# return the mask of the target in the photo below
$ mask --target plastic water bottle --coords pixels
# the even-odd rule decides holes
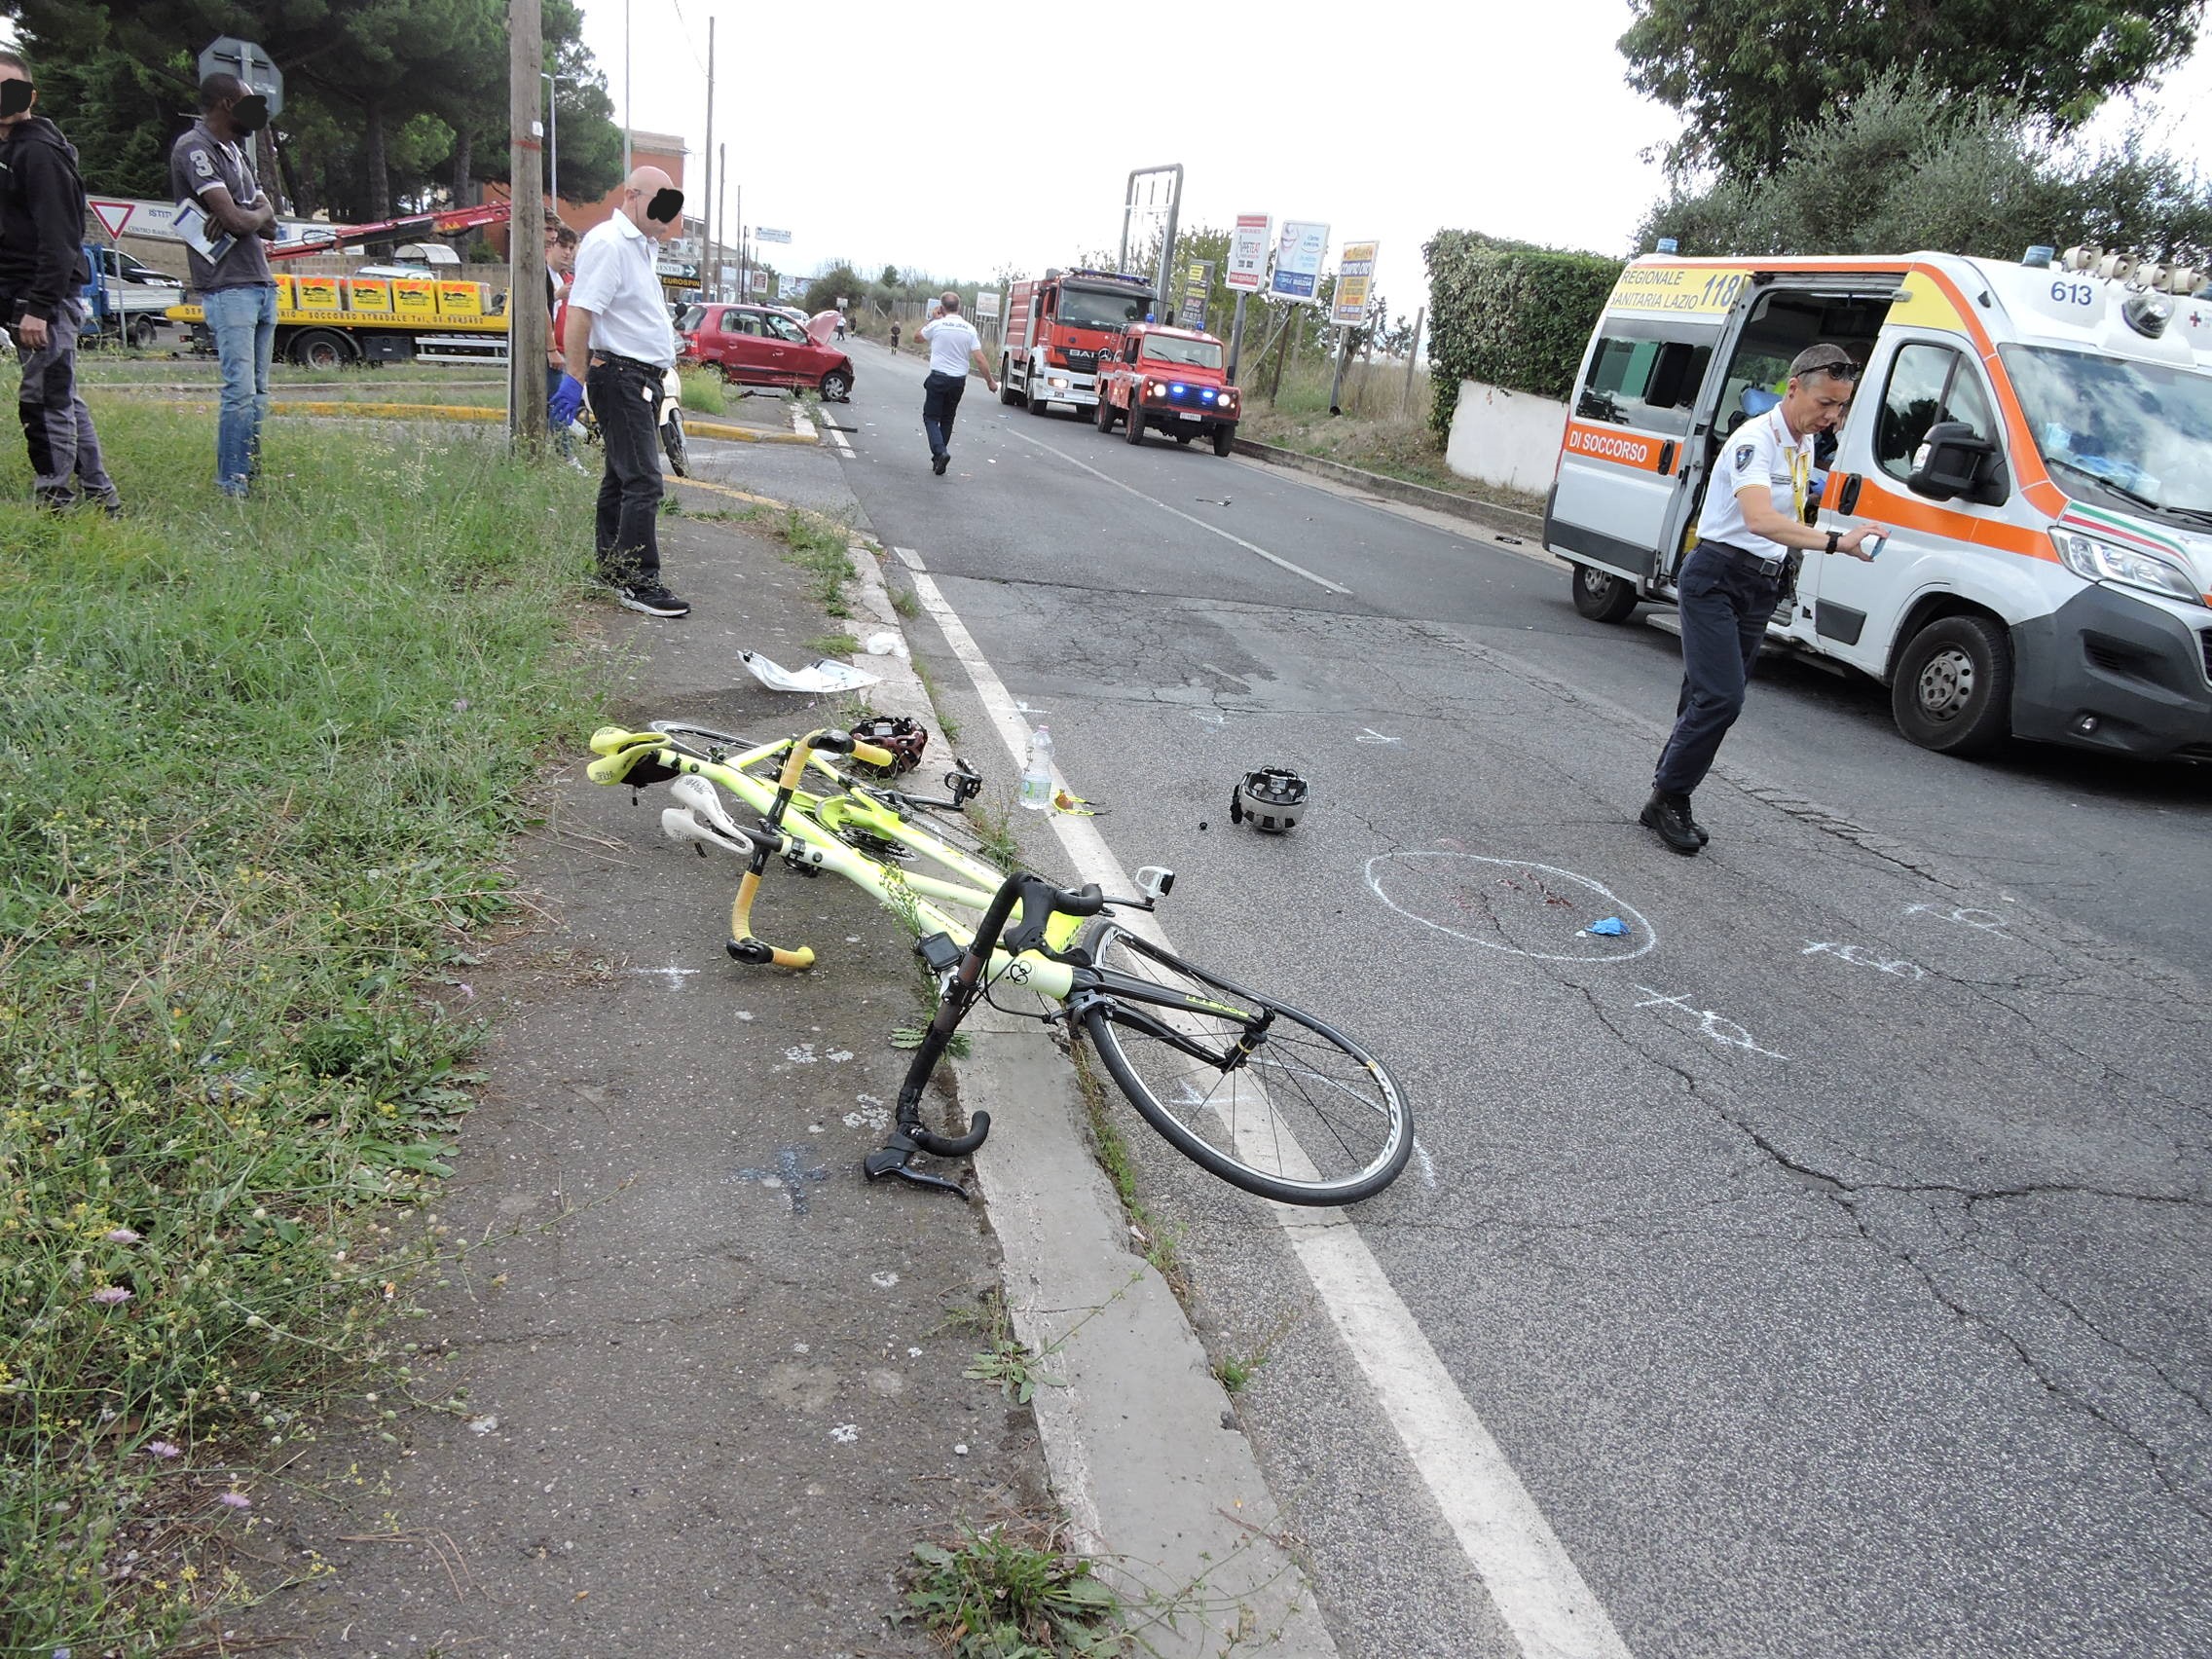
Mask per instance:
[[[1018,798],[1022,807],[1043,812],[1051,807],[1053,792],[1051,773],[1053,745],[1048,728],[1040,724],[1031,735],[1027,762],[1020,781]]]

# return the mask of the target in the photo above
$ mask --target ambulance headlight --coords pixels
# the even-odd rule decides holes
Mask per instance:
[[[2087,580],[2127,585],[2194,604],[2204,605],[2204,598],[2193,576],[2176,562],[2162,555],[2096,538],[2062,528],[2051,533],[2060,561],[2070,571]]]

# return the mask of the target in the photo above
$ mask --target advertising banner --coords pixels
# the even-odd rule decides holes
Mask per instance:
[[[789,244],[793,240],[791,231],[761,227],[756,227],[753,234],[756,241]]]
[[[1332,322],[1341,327],[1358,327],[1365,323],[1372,298],[1373,276],[1379,242],[1348,242],[1343,247],[1333,300]]]
[[[1233,291],[1260,292],[1265,285],[1268,259],[1272,233],[1272,218],[1267,214],[1241,214],[1236,217],[1232,237],[1224,280]]]
[[[1265,293],[1268,298],[1306,304],[1318,304],[1319,281],[1327,251],[1330,227],[1324,223],[1285,220],[1276,241],[1273,268]]]
[[[1206,310],[1216,267],[1215,262],[1208,260],[1194,260],[1186,263],[1183,269],[1181,308],[1178,320],[1183,327],[1202,332],[1206,322]]]

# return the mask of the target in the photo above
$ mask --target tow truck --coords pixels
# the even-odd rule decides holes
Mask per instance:
[[[1113,272],[1080,269],[1071,271],[1048,270],[1043,277],[1016,282],[1011,286],[1001,363],[1001,402],[1025,405],[1032,414],[1044,414],[1053,402],[1081,409],[1096,403],[1095,378],[1100,356],[1113,353],[1123,330],[1149,317],[1157,306],[1153,288],[1141,278]]]
[[[420,277],[374,268],[379,274],[345,276],[276,276],[278,312],[275,350],[278,356],[307,367],[335,368],[358,361],[506,362],[508,351],[504,299],[482,282],[439,280],[426,269]],[[331,227],[268,247],[272,263],[336,251],[349,243],[412,236],[446,236],[505,223],[509,204],[497,202],[464,208],[428,211],[369,223]],[[206,344],[204,309],[195,304],[169,307],[167,318],[189,325],[197,342]]]
[[[1148,428],[1163,431],[1185,447],[1197,436],[1207,435],[1217,456],[1230,455],[1240,407],[1239,393],[1225,378],[1225,344],[1209,334],[1166,325],[1140,323],[1126,329],[1117,350],[1099,359],[1096,386],[1096,423],[1102,434],[1123,424],[1128,443],[1139,444]]]

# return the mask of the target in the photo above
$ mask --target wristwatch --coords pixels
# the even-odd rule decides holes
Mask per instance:
[[[1825,532],[1826,539],[1825,553],[1833,554],[1838,551],[1841,533],[1833,528]]]

